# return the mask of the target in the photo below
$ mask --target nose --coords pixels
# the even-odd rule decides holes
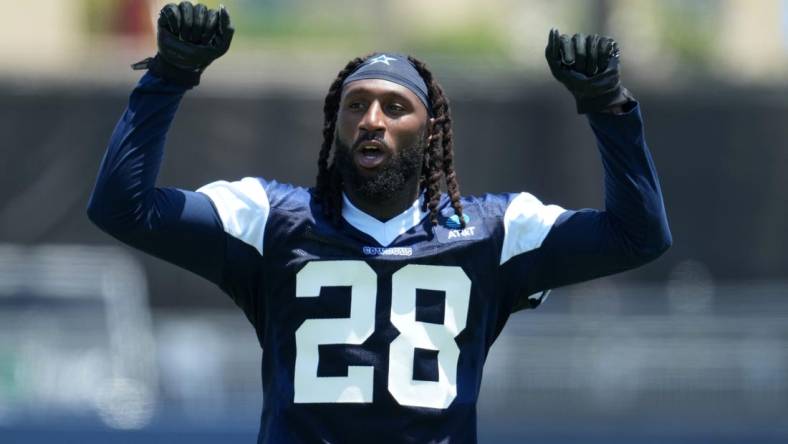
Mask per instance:
[[[359,123],[359,128],[362,132],[371,133],[376,133],[385,131],[385,116],[379,102],[375,101],[371,103],[363,117]]]

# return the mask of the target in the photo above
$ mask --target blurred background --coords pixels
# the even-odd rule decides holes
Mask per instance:
[[[788,113],[788,0],[369,0],[225,0],[237,30],[231,51],[207,70],[199,87],[186,95],[171,132],[159,184],[194,189],[213,180],[260,176],[303,185],[313,184],[322,128],[322,100],[330,82],[348,59],[377,50],[407,52],[427,61],[452,100],[458,173],[464,194],[528,190],[545,201],[571,208],[602,207],[602,170],[586,119],[575,114],[572,96],[550,77],[543,55],[548,30],[610,34],[621,43],[623,80],[642,104],[648,140],[661,177],[675,246],[656,262],[626,274],[556,290],[540,309],[513,315],[487,360],[479,408],[479,442],[732,443],[788,442]],[[253,330],[241,313],[218,289],[187,272],[127,248],[89,224],[84,211],[106,143],[140,74],[128,65],[155,53],[155,16],[165,2],[138,0],[0,0],[6,19],[0,30],[0,431],[0,442],[255,442],[261,405],[260,351]]]

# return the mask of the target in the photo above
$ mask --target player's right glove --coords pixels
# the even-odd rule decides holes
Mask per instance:
[[[158,18],[157,55],[132,65],[133,69],[148,69],[154,74],[171,82],[191,87],[199,84],[201,74],[209,64],[226,53],[234,36],[234,29],[231,25],[229,14],[224,6],[220,6],[218,11],[209,9],[203,4],[192,5],[189,1],[182,1],[179,5],[169,4],[163,7]]]
[[[578,113],[602,111],[621,105],[634,100],[628,90],[622,86],[620,79],[619,64],[619,51],[616,41],[605,36],[576,34],[570,38],[568,35],[562,34],[556,29],[551,29],[545,54],[550,69],[554,77],[563,84],[575,97]]]

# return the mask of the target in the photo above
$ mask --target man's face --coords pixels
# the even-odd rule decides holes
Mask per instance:
[[[349,83],[343,90],[338,112],[336,138],[336,160],[345,184],[367,199],[387,199],[394,193],[399,191],[416,176],[420,175],[424,150],[427,144],[427,110],[415,94],[405,87],[389,81],[377,79],[365,79]]]

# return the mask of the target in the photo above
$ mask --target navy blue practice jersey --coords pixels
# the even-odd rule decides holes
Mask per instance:
[[[339,226],[329,222],[309,189],[256,178],[213,182],[195,191],[155,186],[165,138],[184,90],[146,73],[132,94],[129,106],[114,132],[89,205],[89,215],[100,227],[122,241],[192,271],[216,283],[241,308],[254,327],[263,351],[262,375],[264,396],[259,441],[272,443],[441,442],[476,442],[476,406],[486,354],[513,311],[538,306],[552,288],[629,269],[659,256],[671,242],[656,173],[644,140],[639,108],[634,104],[625,115],[590,115],[605,169],[606,210],[566,210],[556,205],[546,205],[527,192],[463,198],[464,228],[445,195],[441,197],[439,224],[433,226],[420,201],[385,223],[362,212],[345,197]]]
[[[338,228],[325,218],[309,190],[248,177],[235,183],[215,182],[198,190],[210,197],[230,238],[229,265],[222,286],[244,310],[256,326],[264,350],[263,375],[265,390],[264,433],[276,441],[302,440],[306,442],[364,442],[382,431],[394,442],[428,442],[439,437],[461,442],[474,438],[475,410],[486,354],[514,306],[523,298],[536,306],[546,292],[525,285],[527,269],[513,271],[501,265],[539,247],[563,208],[543,205],[530,194],[499,195],[463,200],[466,227],[462,228],[445,194],[439,224],[434,228],[418,201],[405,212],[383,223],[364,213],[345,198],[342,223]]]

